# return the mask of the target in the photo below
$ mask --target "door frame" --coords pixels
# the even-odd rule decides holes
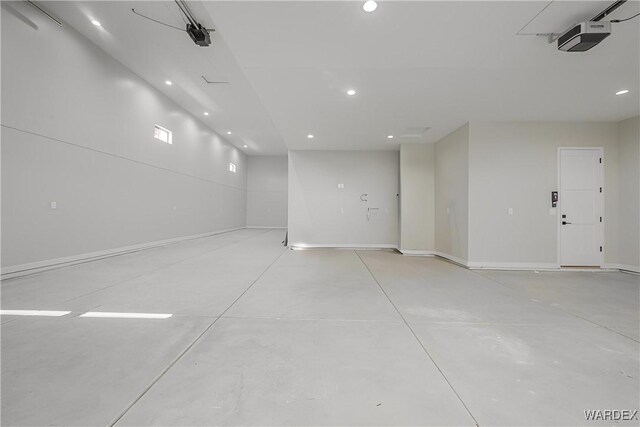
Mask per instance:
[[[605,195],[606,193],[604,168],[605,164],[604,147],[600,146],[586,147],[557,147],[557,180],[558,202],[556,210],[557,246],[557,262],[558,268],[562,268],[561,259],[561,226],[562,218],[561,209],[562,205],[561,188],[561,150],[598,150],[602,161],[600,168],[600,187],[602,187],[602,198],[600,206],[600,214],[602,217],[602,221],[600,224],[600,230],[599,234],[602,247],[602,251],[599,256],[599,263],[598,265],[601,269],[604,265],[606,247],[604,243],[605,241],[605,223],[606,219],[605,212]]]

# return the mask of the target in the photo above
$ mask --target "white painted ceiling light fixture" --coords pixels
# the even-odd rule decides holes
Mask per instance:
[[[205,115],[203,116],[209,116],[209,113],[207,112],[202,113]]]
[[[102,24],[98,21],[94,19],[90,21],[92,22],[91,23],[95,26],[96,26],[100,27],[101,25]]]
[[[392,135],[388,135],[387,137],[388,139],[392,139],[395,137]]]
[[[309,139],[313,139],[314,137],[314,135],[312,134],[308,134],[307,137]]]
[[[616,91],[616,95],[623,95],[629,93],[629,90],[625,89],[624,89],[622,90],[621,90],[617,92]]]
[[[369,0],[365,2],[363,6],[363,10],[366,12],[372,12],[376,10],[377,6],[377,5],[376,1],[372,0]]]
[[[172,81],[168,80],[167,81],[166,79],[165,84],[170,86],[172,85]]]
[[[356,94],[356,91],[354,89],[350,89],[346,91],[347,95],[352,96]]]

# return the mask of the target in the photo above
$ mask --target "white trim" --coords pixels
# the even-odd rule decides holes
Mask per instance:
[[[498,269],[503,270],[507,269],[520,270],[558,270],[558,266],[554,263],[537,263],[515,262],[496,262],[484,261],[480,262],[472,261],[467,263],[470,269]]]
[[[578,268],[572,267],[566,268],[562,268],[553,263],[536,263],[514,262],[488,262],[466,261],[450,255],[436,251],[414,250],[398,249],[404,256],[421,256],[428,257],[437,256],[451,261],[473,270],[477,269],[498,270],[510,270],[529,271],[542,270],[547,271],[570,272],[584,271],[591,272],[604,272],[617,270],[635,273],[640,273],[640,267],[636,266],[622,264],[610,263],[603,264],[601,268]]]
[[[640,273],[640,268],[639,266],[635,266],[623,264],[611,263],[607,263],[602,266],[605,268],[615,269],[637,273]]]
[[[445,253],[437,251],[433,251],[433,254],[439,257],[446,259],[462,266],[466,268],[468,268],[468,261],[452,255]]]
[[[415,250],[399,249],[399,250],[403,255],[410,256],[435,256],[437,255],[433,252],[435,251]]]
[[[243,229],[247,227],[241,227],[230,229],[174,238],[134,245],[87,253],[65,257],[16,265],[2,268],[1,271],[2,279],[6,279],[47,270],[54,268],[65,267],[71,265],[80,263],[143,250],[187,240],[195,239]]]
[[[567,268],[562,268],[553,263],[535,263],[513,262],[488,262],[466,261],[451,255],[435,251],[412,250],[398,249],[404,256],[420,256],[429,257],[435,256],[446,259],[469,269],[474,270],[478,269],[495,270],[508,270],[529,271],[542,270],[547,271],[570,272],[604,272],[616,270],[632,272],[633,273],[640,273],[640,267],[636,266],[609,263],[605,264],[600,268],[577,268],[573,267]]]
[[[412,250],[408,250],[398,249],[402,254],[408,256],[433,256],[440,257],[466,268],[468,268],[468,261],[462,259],[458,257],[452,255],[437,251]]]
[[[285,226],[247,226],[244,228],[251,229],[287,229],[287,227]]]
[[[288,245],[292,249],[305,249],[324,248],[331,249],[329,248],[350,249],[397,249],[397,245],[389,244],[316,244],[296,243],[292,243]]]

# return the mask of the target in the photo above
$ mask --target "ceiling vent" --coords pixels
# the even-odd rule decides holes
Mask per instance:
[[[430,128],[431,127],[409,127],[404,130],[400,136],[400,137],[407,138],[419,138],[423,136]]]

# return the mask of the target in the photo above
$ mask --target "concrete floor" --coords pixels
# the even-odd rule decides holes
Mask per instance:
[[[639,277],[623,273],[470,271],[436,258],[407,257],[388,251],[323,250],[293,251],[282,248],[283,230],[243,230],[8,280],[2,283],[2,309],[71,310],[72,314],[62,317],[2,317],[2,425],[476,425],[638,425],[638,420],[586,422],[584,410],[637,410],[639,405]],[[170,319],[113,319],[76,317],[86,311],[173,313]]]

